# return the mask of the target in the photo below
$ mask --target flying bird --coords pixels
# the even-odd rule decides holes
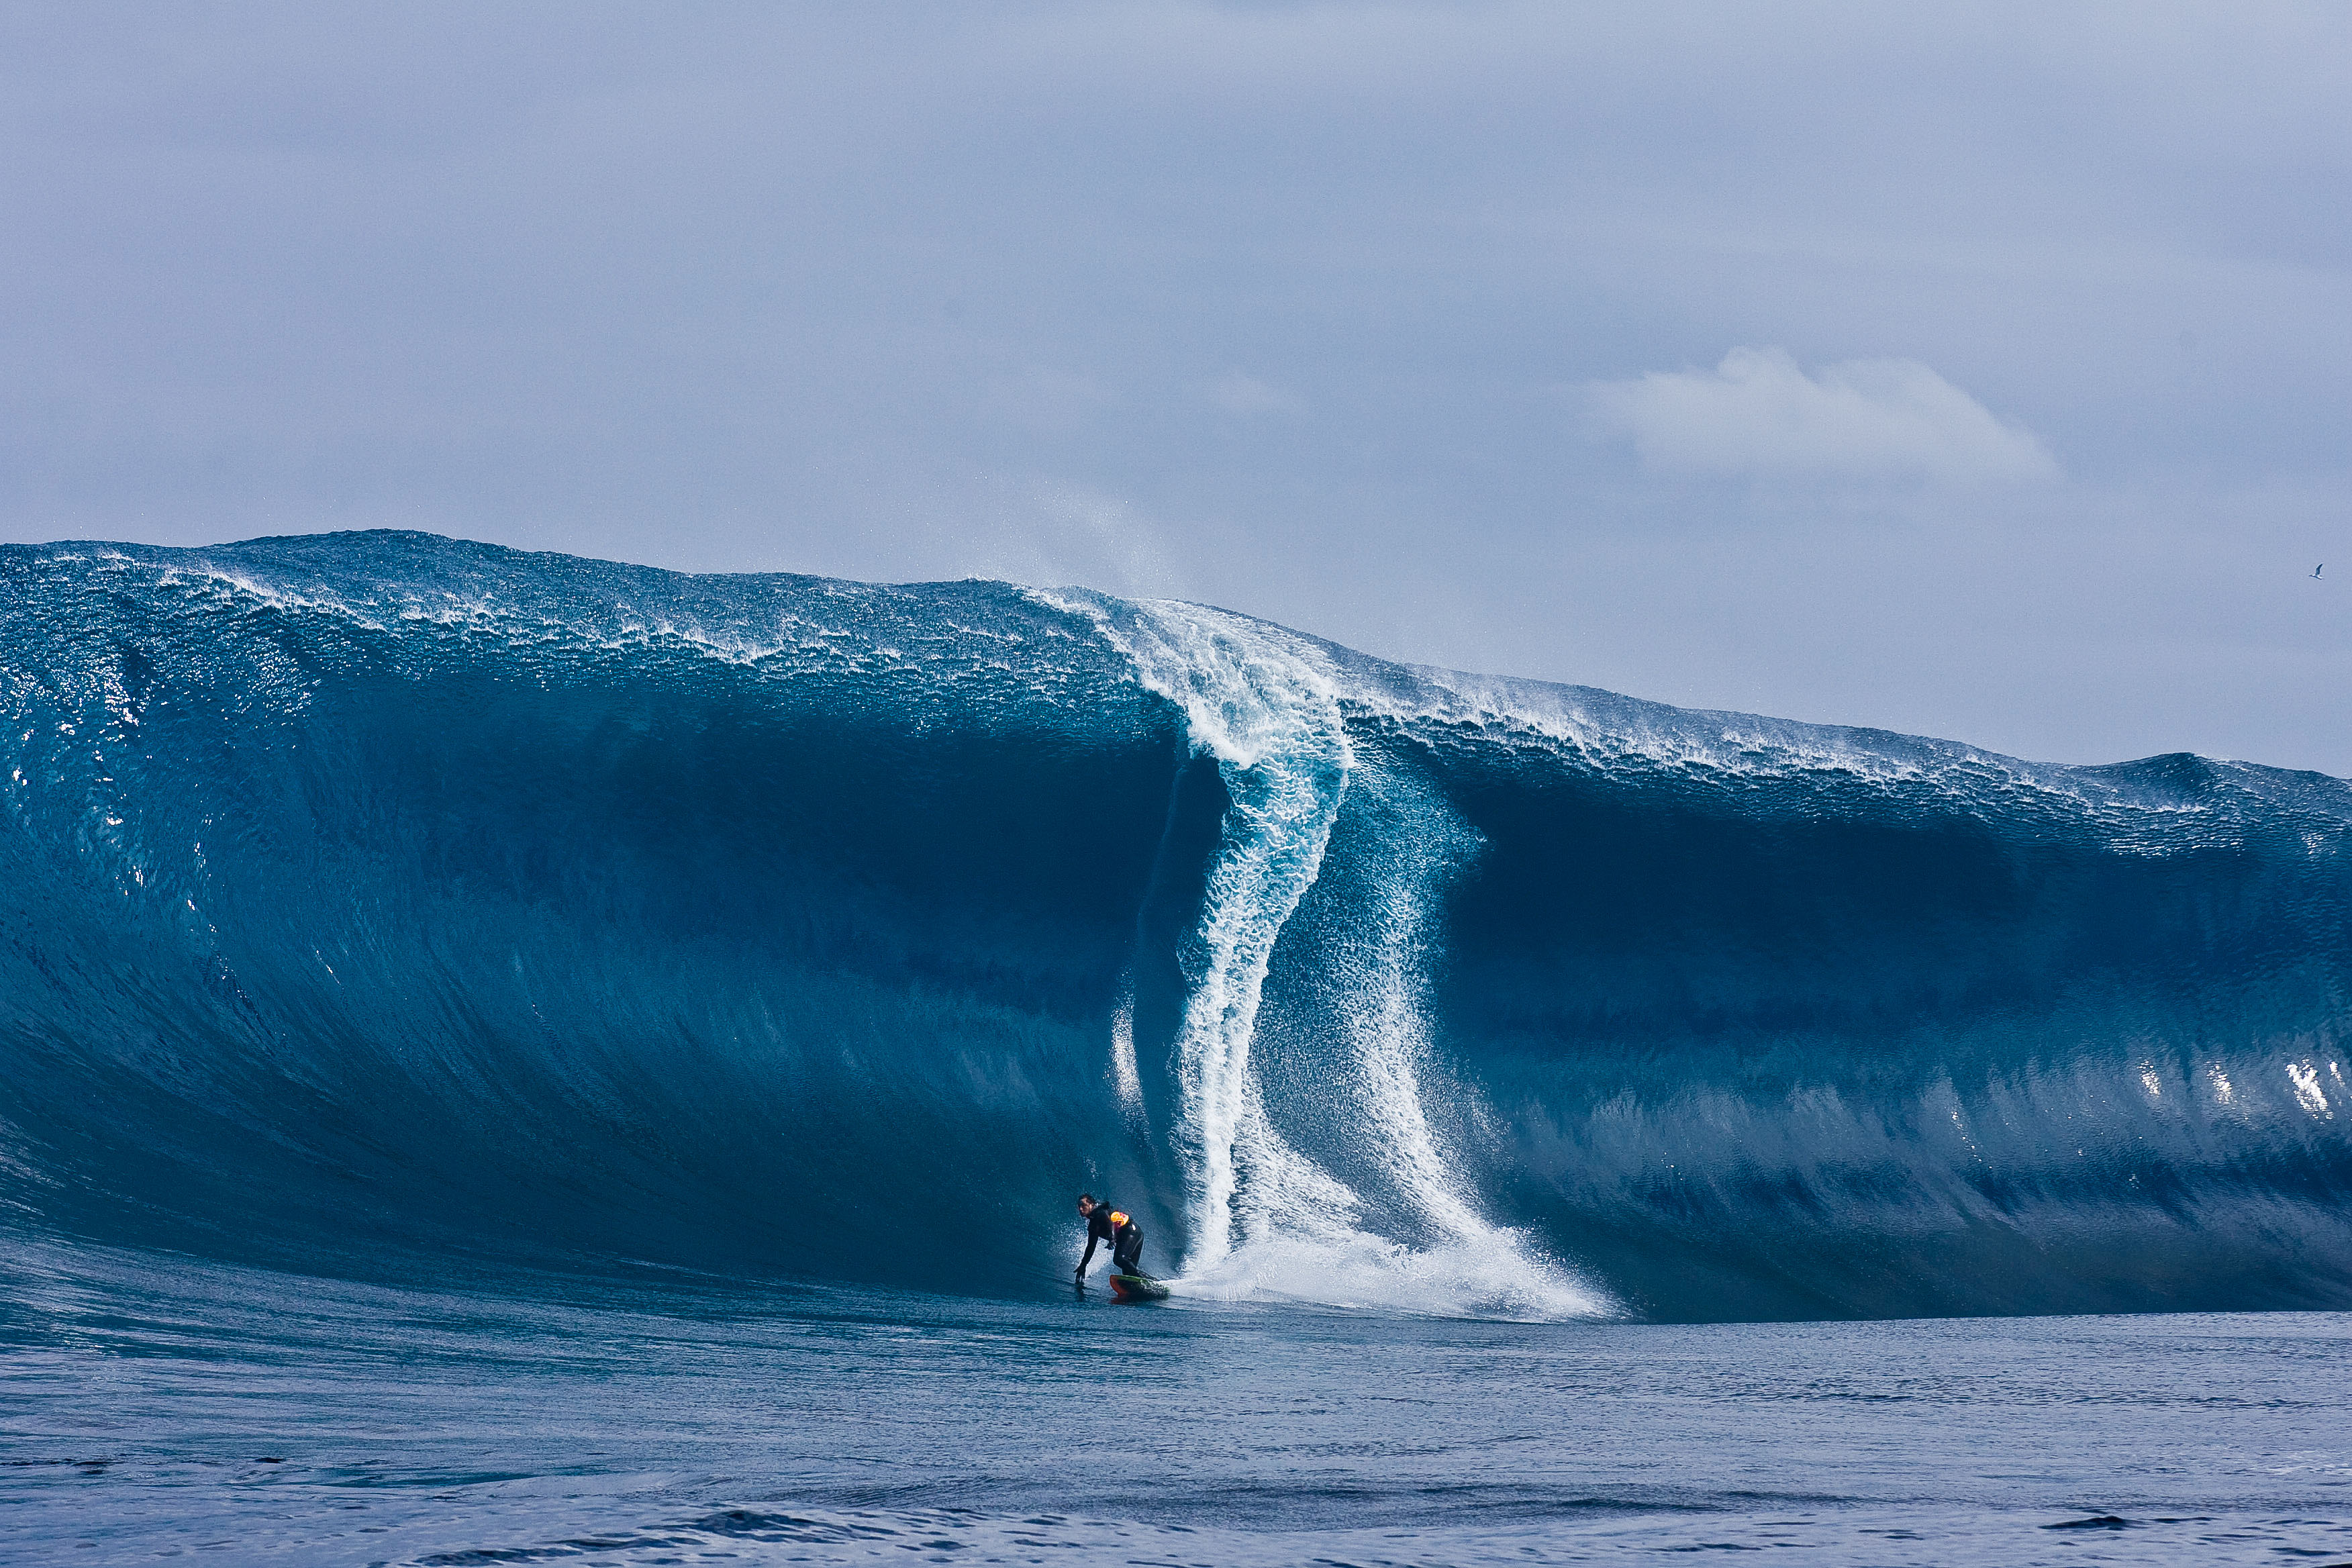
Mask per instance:
[[[2324,563],[2319,565],[2315,565],[2311,576],[2315,579],[2320,577]]]

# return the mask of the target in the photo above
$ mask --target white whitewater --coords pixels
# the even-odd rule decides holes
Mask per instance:
[[[1196,605],[1056,599],[1094,620],[1149,688],[1181,710],[1194,753],[1214,757],[1229,802],[1186,970],[1190,991],[1174,1052],[1180,1099],[1175,1138],[1188,1173],[1191,1245],[1178,1289],[1223,1298],[1268,1294],[1335,1304],[1546,1317],[1607,1315],[1607,1298],[1528,1255],[1520,1237],[1487,1223],[1468,1202],[1423,1103],[1428,1047],[1420,993],[1425,900],[1453,856],[1476,847],[1438,803],[1418,800],[1356,756],[1343,725],[1339,673],[1317,646],[1268,624]],[[1353,1188],[1292,1146],[1274,1126],[1252,1058],[1261,996],[1277,939],[1314,882],[1349,790],[1364,790],[1376,820],[1413,816],[1413,832],[1388,834],[1396,863],[1382,868],[1375,907],[1353,912],[1355,937],[1328,988],[1354,1058],[1328,1087],[1346,1100],[1336,1110],[1423,1232],[1419,1247],[1360,1229],[1364,1201]],[[1121,1080],[1133,1072],[1131,1037],[1113,1044]]]
[[[1127,614],[1097,614],[1105,633],[1132,662],[1142,683],[1182,710],[1193,749],[1215,758],[1229,797],[1219,852],[1207,878],[1202,919],[1187,966],[1191,988],[1177,1045],[1177,1076],[1183,1089],[1176,1137],[1192,1178],[1191,1269],[1213,1268],[1242,1237],[1264,1231],[1274,1214],[1303,1199],[1352,1202],[1352,1196],[1286,1146],[1267,1123],[1249,1060],[1263,983],[1280,931],[1318,874],[1352,762],[1330,673],[1272,627],[1189,605],[1118,605]]]

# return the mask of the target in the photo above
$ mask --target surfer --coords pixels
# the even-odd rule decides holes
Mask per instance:
[[[1144,1233],[1129,1215],[1096,1198],[1090,1194],[1081,1193],[1077,1204],[1078,1212],[1087,1221],[1087,1246],[1076,1273],[1081,1285],[1098,1241],[1109,1243],[1114,1273],[1133,1276],[1140,1275],[1139,1258]]]

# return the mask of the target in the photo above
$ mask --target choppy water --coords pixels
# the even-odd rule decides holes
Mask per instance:
[[[1445,1321],[1261,1303],[992,1302],[835,1288],[764,1294],[679,1280],[600,1285],[502,1279],[491,1289],[403,1289],[36,1244],[14,1256],[0,1314],[6,1347],[1,1553],[16,1563],[136,1563],[166,1556],[297,1564],[950,1563],[1181,1564],[1617,1563],[1777,1548],[1775,1561],[1838,1565],[2246,1564],[2352,1562],[2352,1314],[2297,1313],[1699,1326]]]

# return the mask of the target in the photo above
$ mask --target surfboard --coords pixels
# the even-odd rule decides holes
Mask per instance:
[[[1170,1294],[1168,1287],[1158,1279],[1144,1275],[1112,1274],[1109,1279],[1114,1300],[1119,1302],[1139,1303],[1166,1300]]]

